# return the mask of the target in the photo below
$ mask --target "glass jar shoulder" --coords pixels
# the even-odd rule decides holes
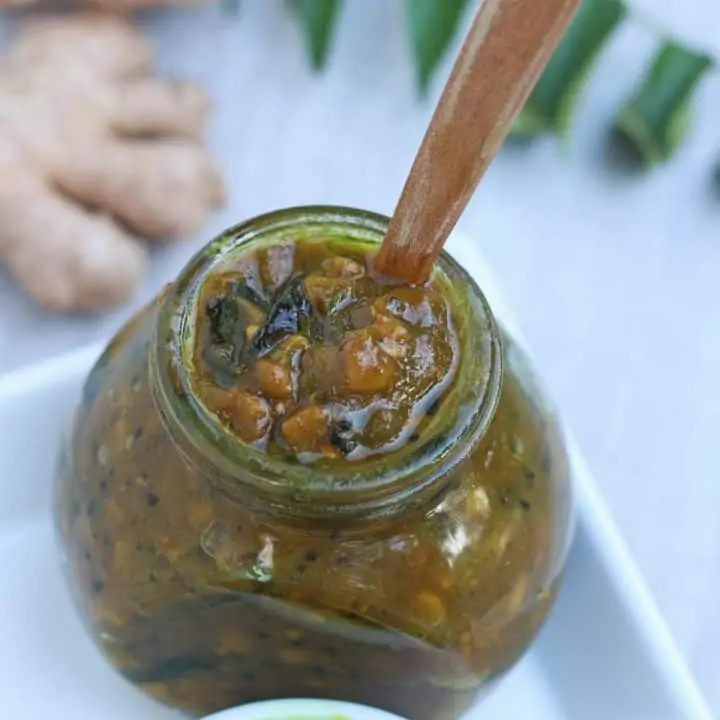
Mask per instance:
[[[564,435],[553,406],[537,378],[525,352],[507,333],[501,331],[503,377],[498,401],[493,418],[483,437],[466,462],[466,474],[461,481],[461,493],[466,501],[465,524],[484,527],[481,544],[486,549],[480,554],[488,564],[492,557],[499,567],[523,568],[539,592],[553,583],[561,572],[570,541],[572,488]]]
[[[426,575],[435,579],[435,591],[443,607],[443,641],[459,649],[477,672],[493,673],[508,665],[527,645],[550,609],[562,572],[570,540],[571,526],[571,483],[563,435],[554,410],[535,377],[524,351],[502,331],[503,377],[498,401],[493,417],[480,440],[452,475],[448,493],[415,528],[413,535],[425,545],[427,555],[434,558]],[[419,586],[414,586],[416,597],[421,597]]]
[[[531,517],[536,510],[534,521],[545,529],[540,535],[547,550],[545,569],[549,576],[555,576],[560,572],[568,551],[571,538],[573,493],[571,470],[562,423],[525,350],[505,331],[501,331],[503,351],[504,378],[498,410],[490,434],[504,451],[503,470],[496,474],[509,493],[513,493],[522,509]]]

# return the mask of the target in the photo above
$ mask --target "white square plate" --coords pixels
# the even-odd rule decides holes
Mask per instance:
[[[95,346],[0,377],[0,565],[4,579],[0,583],[0,719],[11,720],[165,720],[179,716],[144,696],[113,672],[90,642],[73,611],[61,577],[50,513],[51,486],[57,441],[68,419],[85,376],[101,348]],[[566,581],[553,614],[532,649],[476,711],[479,720],[710,720],[711,716],[670,637],[575,446],[571,441],[578,505],[577,533],[569,561]],[[518,332],[487,270],[473,250],[471,243],[455,237],[449,246],[453,254],[477,279],[502,322],[517,338]]]

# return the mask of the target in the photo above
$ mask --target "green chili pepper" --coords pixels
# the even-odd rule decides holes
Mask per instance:
[[[627,13],[626,5],[619,0],[584,0],[517,120],[510,136],[511,140],[521,140],[546,132],[553,132],[562,136],[566,134],[584,81],[590,72],[603,47]]]
[[[692,51],[675,42],[666,41],[654,57],[646,76],[635,94],[621,112],[613,127],[612,136],[614,144],[621,152],[620,158],[637,166],[645,167],[665,161],[671,157],[686,134],[689,126],[692,95],[702,77],[713,65],[709,57]]]

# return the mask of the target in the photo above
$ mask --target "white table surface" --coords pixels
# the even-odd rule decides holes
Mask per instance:
[[[710,169],[720,158],[720,79],[703,84],[692,138],[674,162],[646,178],[628,179],[604,161],[604,132],[615,106],[627,95],[655,46],[651,35],[638,24],[624,26],[604,55],[585,95],[565,158],[549,140],[522,151],[506,150],[488,173],[460,225],[493,267],[523,327],[541,372],[572,427],[663,613],[709,698],[720,714],[720,611],[720,472],[720,195],[711,192]],[[210,86],[218,107],[209,139],[223,164],[232,193],[227,208],[210,221],[202,234],[174,247],[158,249],[134,307],[150,297],[164,281],[171,280],[193,250],[228,224],[273,208],[306,203],[338,203],[390,213],[428,118],[431,102],[417,101],[402,22],[404,3],[381,0],[346,0],[331,66],[322,78],[313,77],[306,68],[301,39],[279,0],[242,0],[239,18],[231,19],[215,10],[152,15],[146,18],[167,72],[197,78]],[[59,319],[36,309],[0,270],[0,373],[111,334],[132,307],[99,317]],[[689,12],[698,12],[694,22],[707,47],[720,31],[720,8],[715,0],[651,0],[663,8],[665,25],[687,31]],[[11,21],[0,20],[0,34],[10,33]]]

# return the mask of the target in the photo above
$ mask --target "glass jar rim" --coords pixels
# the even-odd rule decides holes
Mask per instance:
[[[380,244],[390,219],[377,213],[340,206],[300,206],[267,213],[232,226],[201,249],[189,261],[161,302],[151,355],[154,395],[164,425],[187,460],[203,467],[227,491],[260,500],[271,510],[300,518],[363,517],[393,514],[400,508],[414,507],[441,493],[453,471],[476,445],[492,418],[499,397],[502,374],[500,335],[485,296],[468,273],[445,250],[436,264],[436,271],[467,288],[471,319],[486,328],[480,353],[471,359],[485,374],[482,391],[471,394],[471,401],[458,408],[457,417],[449,431],[405,451],[401,463],[397,462],[401,449],[355,463],[325,468],[271,456],[238,440],[194,395],[188,370],[199,291],[207,277],[250,243],[295,238],[301,230],[309,236],[333,230],[348,238]],[[464,363],[471,361],[462,347],[458,372],[463,374]],[[453,386],[447,400],[457,391]]]

